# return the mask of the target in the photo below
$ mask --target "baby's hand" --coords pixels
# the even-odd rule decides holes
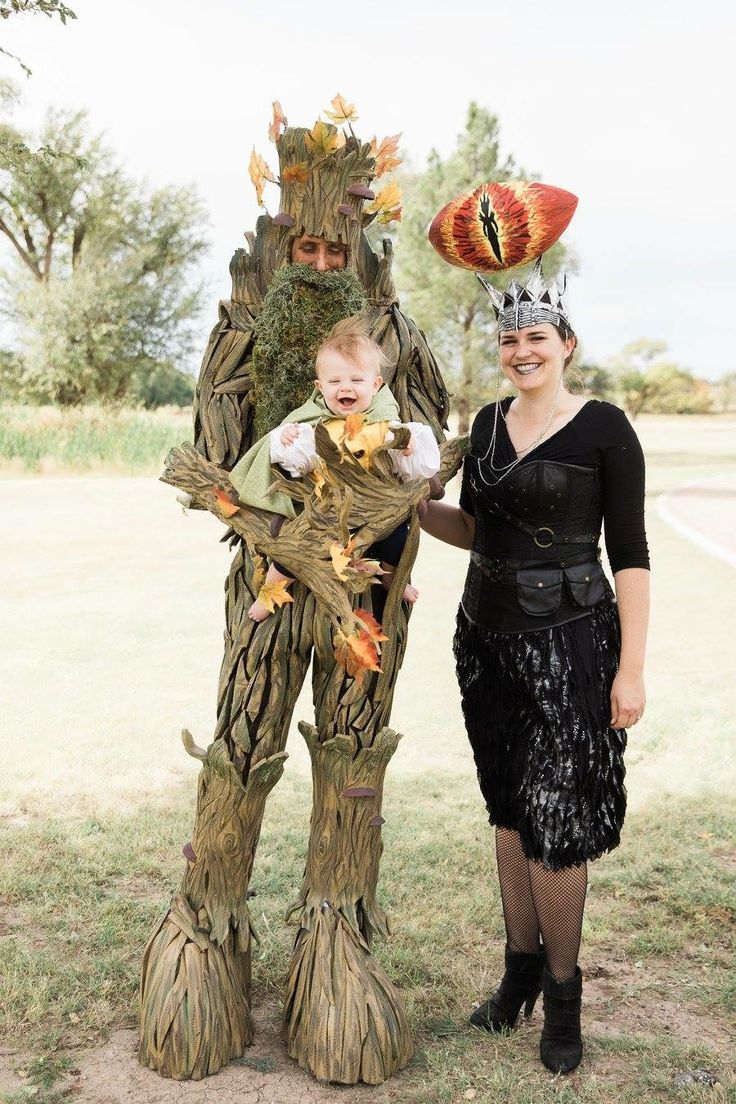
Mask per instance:
[[[299,435],[299,425],[294,423],[283,426],[280,436],[280,441],[282,445],[287,446],[293,445]]]
[[[401,455],[408,456],[413,455],[416,450],[416,446],[415,444],[414,437],[411,435],[407,446],[401,451]]]

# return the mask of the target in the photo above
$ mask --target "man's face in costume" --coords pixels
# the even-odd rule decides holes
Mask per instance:
[[[318,271],[331,271],[345,269],[347,262],[347,253],[345,247],[338,242],[329,242],[325,238],[311,235],[304,234],[294,239],[291,250],[291,263],[304,263]]]

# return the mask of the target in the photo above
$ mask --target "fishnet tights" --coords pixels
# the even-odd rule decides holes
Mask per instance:
[[[529,860],[524,854],[519,833],[505,828],[496,827],[496,853],[508,947],[512,951],[534,953],[539,949],[540,934],[545,951],[548,969],[559,982],[574,977],[580,947],[582,923],[587,889],[587,867],[585,863],[555,871],[548,870],[539,862]]]

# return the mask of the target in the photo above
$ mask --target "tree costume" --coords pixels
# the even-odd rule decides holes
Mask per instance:
[[[400,738],[388,725],[396,678],[405,652],[409,609],[400,601],[418,546],[415,506],[429,491],[424,479],[400,485],[380,455],[377,473],[367,472],[317,427],[316,442],[327,472],[326,486],[275,479],[277,489],[302,503],[302,510],[274,537],[266,512],[240,508],[227,474],[258,438],[308,398],[312,388],[315,349],[336,321],[362,310],[390,365],[384,375],[398,403],[401,419],[426,422],[441,441],[447,413],[447,393],[422,333],[400,310],[391,277],[391,243],[376,257],[363,232],[365,221],[399,216],[397,189],[390,184],[374,198],[370,181],[395,164],[396,139],[363,144],[352,133],[353,112],[338,96],[331,118],[349,125],[349,135],[322,121],[310,129],[288,128],[277,104],[270,133],[279,151],[281,203],[277,216],[263,215],[231,263],[232,299],[224,303],[206,349],[194,407],[195,445],[171,451],[163,478],[190,493],[196,504],[228,518],[236,550],[226,585],[226,629],[213,744],[204,753],[185,731],[186,750],[202,759],[196,818],[182,887],[147,943],[141,985],[141,1062],[174,1078],[200,1078],[216,1071],[251,1043],[250,970],[252,927],[247,904],[248,886],[266,798],[282,772],[291,714],[314,650],[313,684],[316,724],[299,724],[313,759],[314,802],[304,882],[292,909],[300,917],[285,999],[284,1034],[289,1053],[318,1077],[345,1083],[379,1083],[409,1062],[413,1045],[400,996],[370,953],[373,936],[388,932],[387,918],[376,901],[384,772]],[[371,576],[360,553],[410,516],[409,538],[389,591],[381,630],[368,611],[354,610],[346,585],[369,607]],[[246,615],[260,588],[261,556],[278,559],[298,580],[273,616],[257,624]],[[347,268],[326,273],[290,263],[293,238],[306,233],[346,246]],[[443,446],[443,482],[460,466],[458,447]],[[254,152],[250,171],[260,195],[270,170]]]

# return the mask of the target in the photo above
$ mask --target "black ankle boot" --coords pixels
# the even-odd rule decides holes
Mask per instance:
[[[567,1073],[579,1066],[583,1051],[580,1022],[582,987],[582,975],[578,966],[572,979],[558,982],[545,967],[543,977],[543,994],[544,1022],[540,1044],[540,1056],[544,1065],[553,1073]]]
[[[525,1015],[531,1015],[535,1002],[542,988],[542,973],[545,961],[544,950],[534,953],[514,952],[507,948],[505,952],[505,972],[498,989],[493,996],[472,1013],[470,1023],[492,1032],[513,1029],[521,1007],[525,1003]]]

